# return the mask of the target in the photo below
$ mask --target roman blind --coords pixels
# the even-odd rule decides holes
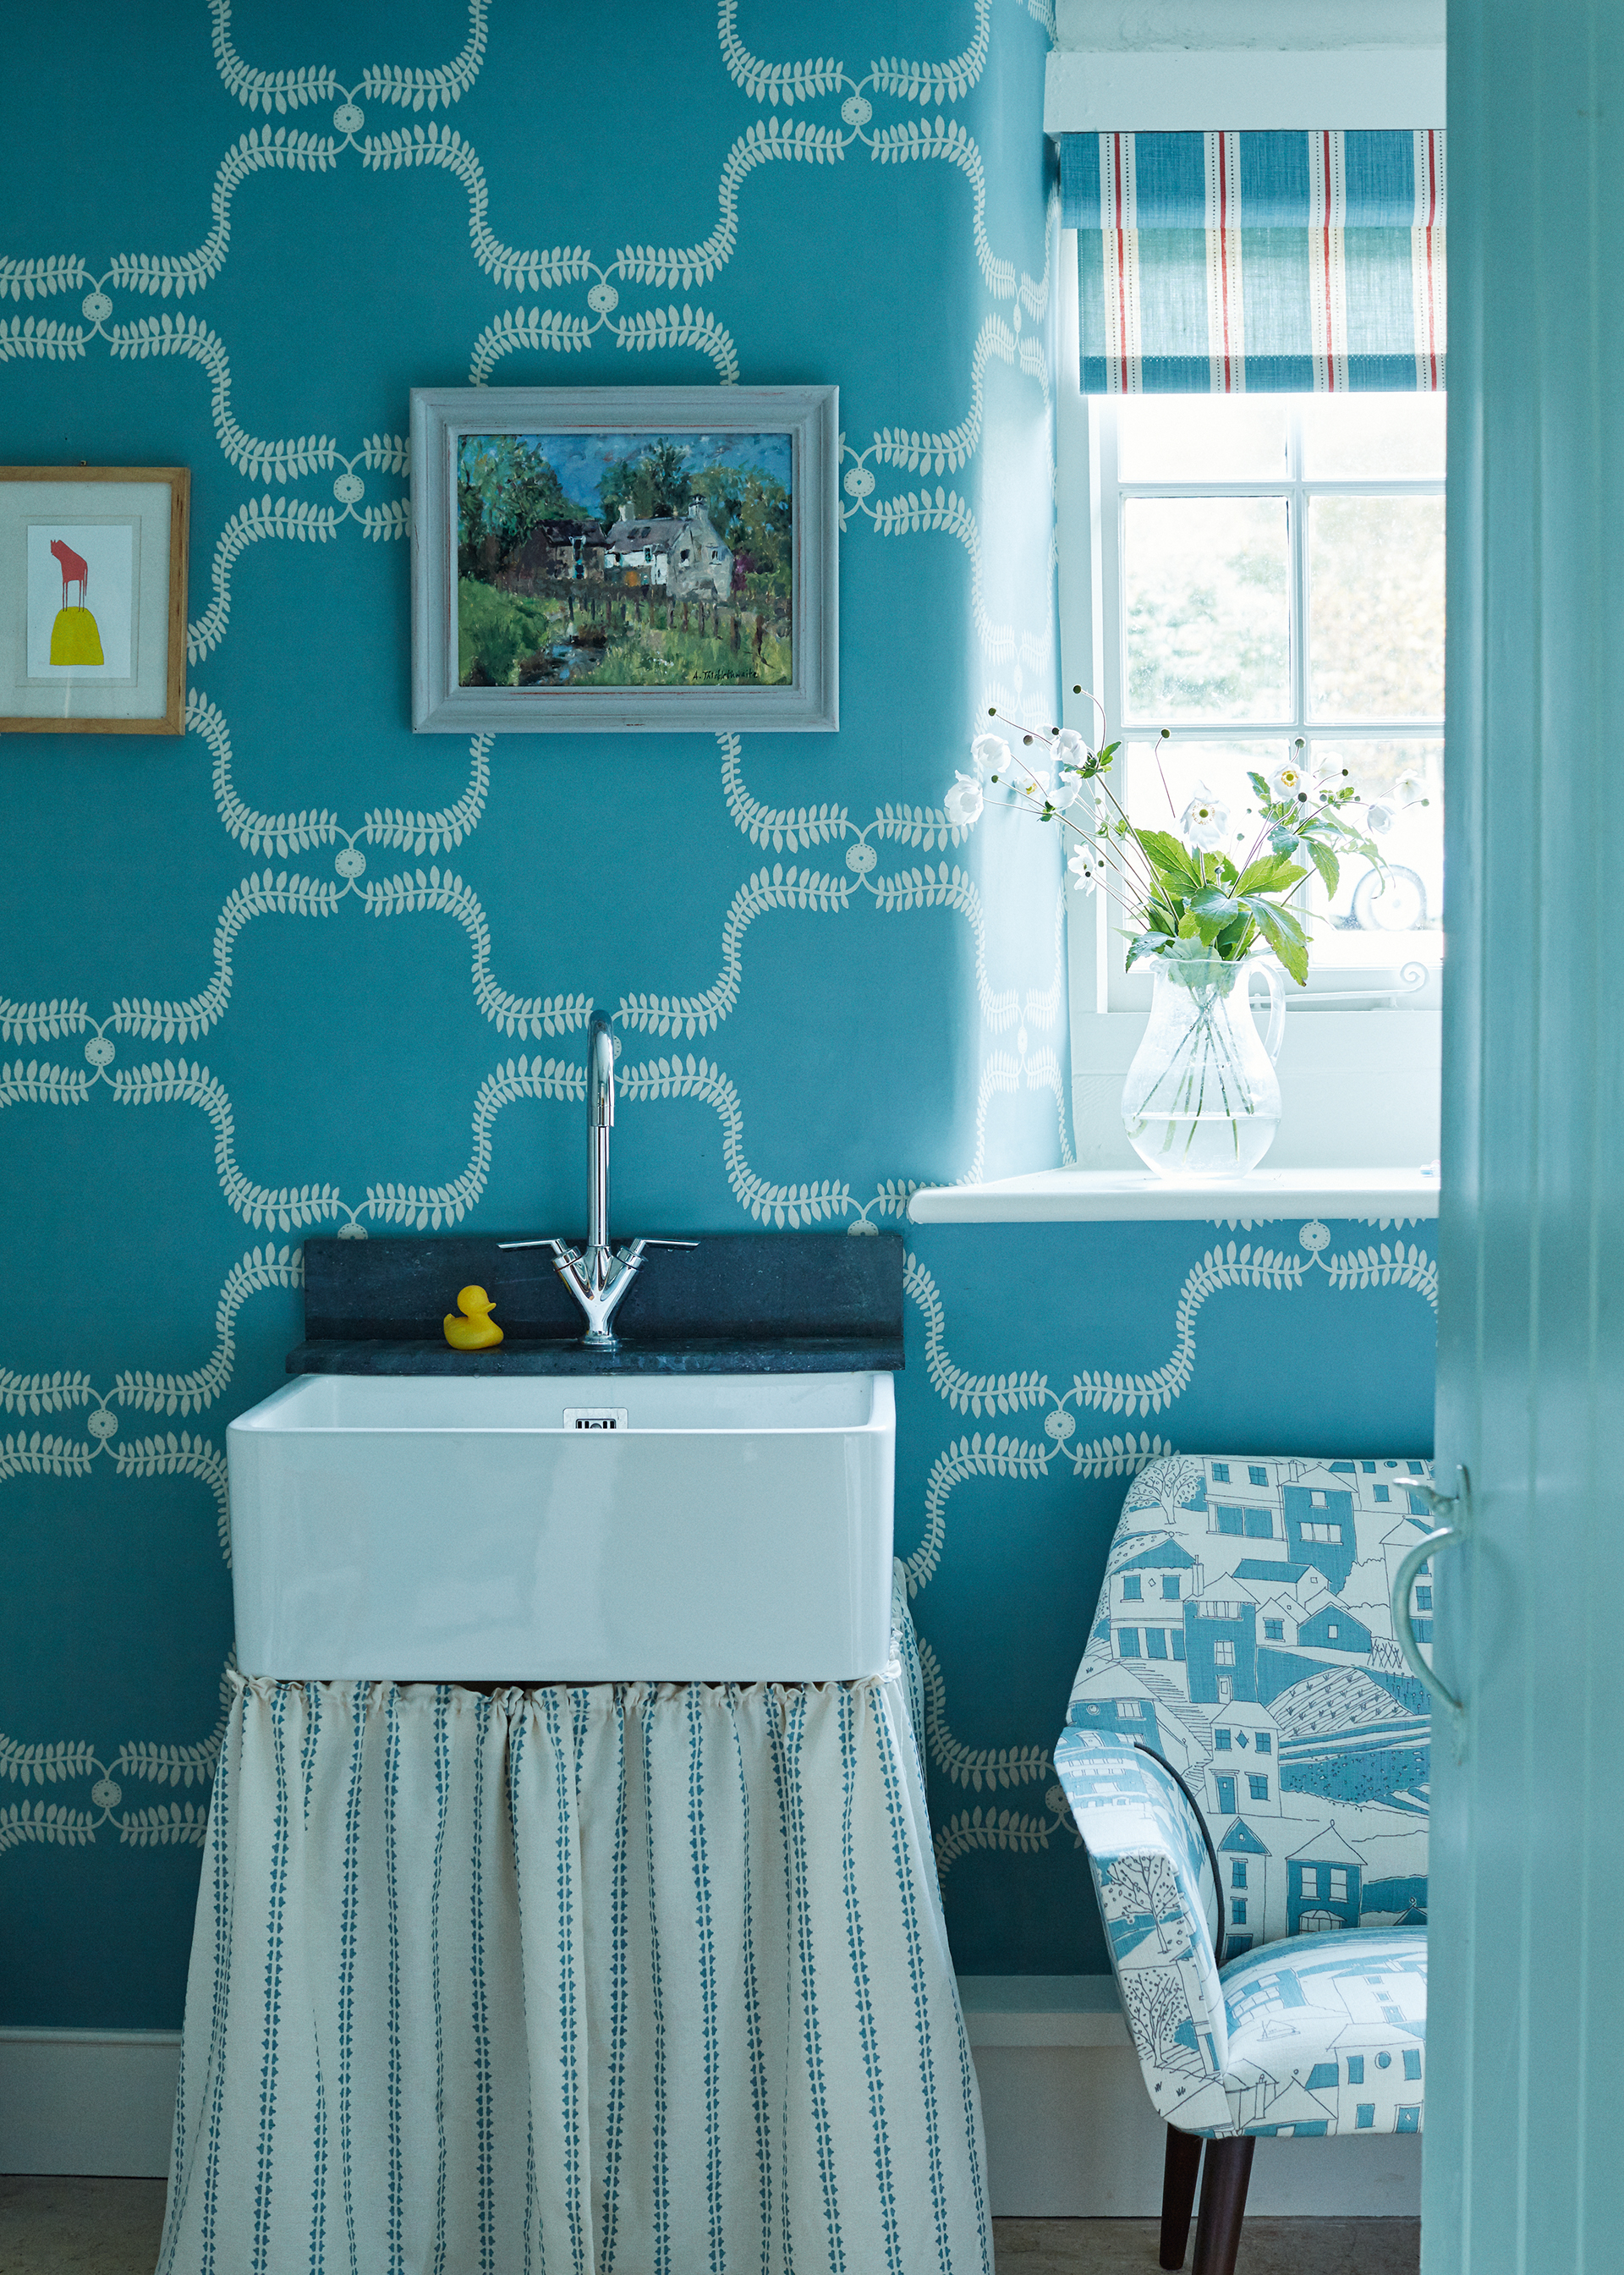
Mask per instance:
[[[1077,231],[1082,386],[1084,393],[1431,390],[1445,388],[1445,132],[1440,130],[1324,131],[1304,132],[1094,132],[1061,135],[1062,221]]]

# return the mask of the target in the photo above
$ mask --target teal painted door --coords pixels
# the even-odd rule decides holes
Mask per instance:
[[[1435,1561],[1439,1669],[1468,1705],[1466,1757],[1457,1767],[1435,1727],[1430,2015],[1423,2260],[1425,2275],[1597,2275],[1624,2264],[1624,2223],[1617,2206],[1620,2120],[1624,2119],[1624,1982],[1616,1946],[1624,1867],[1624,1697],[1616,1629],[1624,1595],[1624,10],[1616,0],[1452,0],[1449,15],[1450,331],[1447,961],[1438,1453],[1441,1485],[1456,1462],[1470,1467],[1476,1509],[1471,1545]]]

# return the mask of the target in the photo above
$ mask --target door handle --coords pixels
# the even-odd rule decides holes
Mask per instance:
[[[1454,1496],[1439,1493],[1432,1485],[1412,1479],[1402,1480],[1404,1489],[1424,1500],[1431,1515],[1440,1523],[1418,1540],[1404,1558],[1394,1577],[1391,1606],[1394,1635],[1408,1666],[1448,1718],[1457,1764],[1462,1758],[1466,1729],[1466,1711],[1424,1659],[1415,1635],[1409,1606],[1410,1591],[1418,1571],[1439,1550],[1463,1544],[1469,1536],[1471,1513],[1469,1476],[1463,1467],[1458,1470],[1459,1489]]]

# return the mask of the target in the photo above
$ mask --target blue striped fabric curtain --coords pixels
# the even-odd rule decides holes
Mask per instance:
[[[1082,389],[1086,393],[1401,390],[1441,390],[1445,385],[1445,134],[1441,130],[1316,132],[1099,132],[1061,137],[1062,221],[1078,231]]]

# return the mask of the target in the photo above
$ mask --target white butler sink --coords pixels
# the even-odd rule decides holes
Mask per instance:
[[[895,1406],[888,1372],[735,1375],[302,1376],[230,1425],[228,1435],[238,1659],[245,1673],[281,1678],[516,1682],[623,1680],[840,1681],[880,1672],[888,1659]]]

